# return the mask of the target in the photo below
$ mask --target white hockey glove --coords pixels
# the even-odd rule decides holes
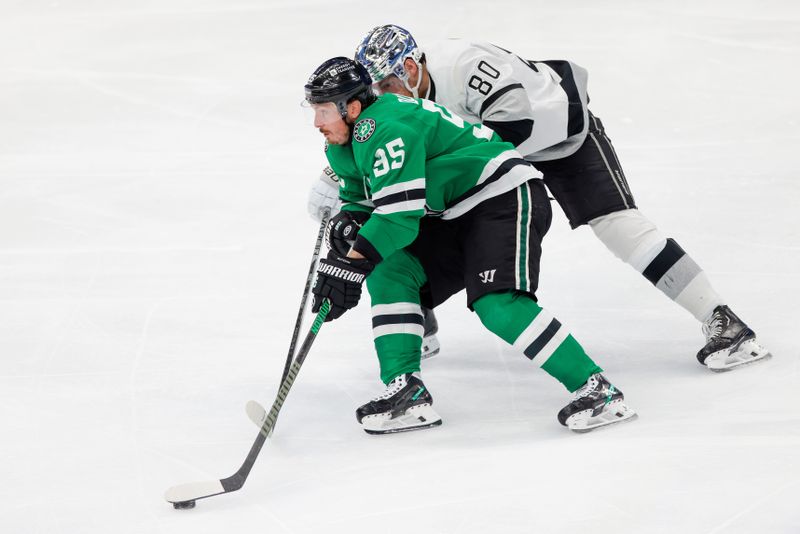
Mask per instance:
[[[319,180],[315,181],[309,192],[308,201],[308,211],[311,217],[318,222],[322,220],[323,212],[326,208],[330,210],[330,216],[334,216],[340,210],[341,202],[339,199],[339,188],[338,177],[329,166],[324,168]]]

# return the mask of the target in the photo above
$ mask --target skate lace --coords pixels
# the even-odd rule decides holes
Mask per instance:
[[[393,396],[402,390],[407,384],[406,380],[405,375],[401,375],[393,379],[388,385],[387,383],[386,388],[383,393],[374,398],[373,401],[377,401],[391,398]]]
[[[591,375],[585,384],[575,392],[575,400],[579,399],[589,394],[598,386],[599,382],[596,375]]]
[[[708,341],[719,336],[722,332],[724,327],[722,315],[718,312],[714,312],[710,319],[702,325],[702,330]]]

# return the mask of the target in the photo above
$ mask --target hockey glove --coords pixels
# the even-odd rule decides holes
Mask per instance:
[[[318,312],[324,299],[330,300],[331,309],[325,320],[330,321],[339,317],[358,304],[362,290],[362,285],[367,275],[373,270],[374,266],[371,262],[363,259],[359,260],[340,257],[331,252],[327,258],[321,259],[317,271],[317,279],[312,291],[314,295],[312,309],[314,313]]]
[[[330,215],[333,216],[340,210],[341,202],[339,199],[339,178],[332,169],[328,165],[323,171],[318,180],[315,181],[309,192],[308,199],[308,211],[312,218],[318,222],[322,220],[323,213],[326,208],[330,210]]]
[[[333,217],[332,217],[326,228],[325,236],[328,248],[335,254],[341,257],[345,257],[350,250],[360,229],[369,218],[370,214],[365,212],[357,211],[341,211]]]

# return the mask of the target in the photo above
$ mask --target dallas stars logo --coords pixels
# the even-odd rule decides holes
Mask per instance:
[[[357,122],[354,127],[353,138],[358,142],[364,142],[368,140],[374,132],[376,127],[376,124],[374,120],[370,118],[366,118],[368,119],[363,119]]]

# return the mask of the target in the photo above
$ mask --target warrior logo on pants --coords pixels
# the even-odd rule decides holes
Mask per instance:
[[[487,270],[480,273],[479,274],[480,279],[481,277],[481,282],[485,284],[487,283],[491,283],[494,281],[494,277],[496,270],[497,269],[490,269],[492,270]]]

